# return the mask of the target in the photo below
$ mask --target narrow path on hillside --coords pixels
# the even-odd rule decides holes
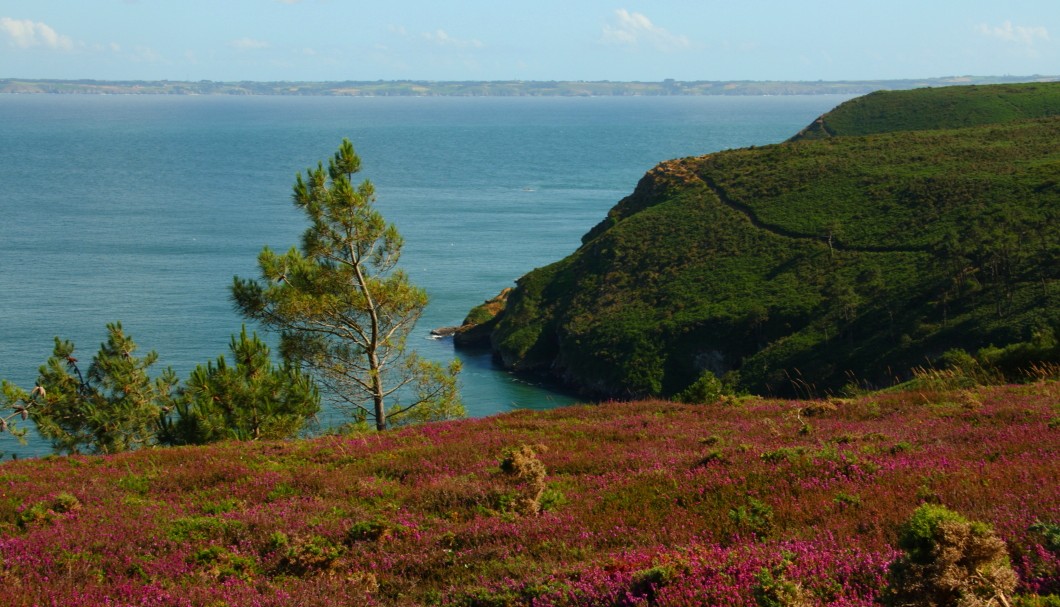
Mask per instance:
[[[766,223],[759,218],[753,208],[728,196],[724,189],[708,176],[696,171],[691,172],[698,179],[724,204],[733,210],[744,215],[757,228],[785,238],[814,241],[823,244],[833,250],[845,252],[884,253],[929,253],[930,249],[926,246],[912,247],[898,247],[854,246],[845,244],[838,238],[834,236],[822,236],[797,232],[778,225]]]

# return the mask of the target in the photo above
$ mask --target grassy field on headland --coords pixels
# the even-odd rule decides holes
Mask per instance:
[[[887,565],[897,556],[896,531],[920,503],[939,503],[973,520],[989,523],[1004,541],[1023,596],[1060,593],[1060,554],[1055,535],[1060,512],[1060,383],[947,391],[928,382],[910,391],[839,400],[789,401],[740,398],[703,406],[651,401],[583,406],[440,423],[390,432],[326,437],[306,441],[216,444],[204,447],[152,449],[113,456],[77,456],[8,462],[0,465],[0,581],[4,605],[322,605],[761,605],[773,582],[797,589],[805,605],[871,606],[885,586]]]

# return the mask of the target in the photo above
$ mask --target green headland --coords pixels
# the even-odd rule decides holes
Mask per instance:
[[[975,373],[1011,379],[1031,373],[1038,364],[1057,361],[1060,326],[1060,83],[1036,83],[878,92],[841,104],[786,142],[663,162],[645,175],[632,194],[618,203],[570,256],[519,278],[499,314],[473,311],[458,344],[487,344],[508,369],[550,375],[595,398],[677,396],[709,372],[736,391],[805,396],[855,388],[881,388],[907,380],[917,368],[958,366]]]

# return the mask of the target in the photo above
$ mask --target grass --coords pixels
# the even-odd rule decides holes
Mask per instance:
[[[111,456],[69,456],[0,464],[0,577],[6,605],[349,605],[755,605],[795,592],[810,605],[871,606],[884,589],[887,565],[897,557],[898,532],[920,503],[939,503],[967,518],[989,524],[1005,542],[1024,597],[1060,593],[1060,553],[1056,553],[1056,530],[1060,520],[1059,382],[953,391],[936,387],[817,402],[739,398],[705,406],[654,400],[512,413],[486,419],[453,421],[383,433],[324,437],[307,441],[242,443],[146,450]]]

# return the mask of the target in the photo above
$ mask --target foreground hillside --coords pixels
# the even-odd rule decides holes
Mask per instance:
[[[800,588],[805,605],[869,606],[882,591],[887,565],[896,555],[896,529],[920,503],[937,503],[992,525],[1007,547],[1022,595],[1060,593],[1060,483],[1060,383],[951,392],[930,389],[833,401],[730,400],[714,405],[682,405],[660,401],[585,406],[436,424],[389,433],[327,437],[303,442],[229,443],[203,447],[148,450],[115,456],[53,458],[0,464],[0,585],[3,605],[301,605],[756,605],[772,582]]]
[[[471,315],[480,325],[468,335],[487,342],[508,368],[551,374],[595,397],[620,397],[680,394],[707,370],[737,388],[763,394],[802,395],[837,391],[848,385],[884,386],[908,377],[913,367],[934,363],[958,348],[995,372],[1009,377],[1043,360],[1058,360],[1060,319],[1060,119],[1060,84],[915,91],[867,96],[834,115],[835,124],[859,124],[876,132],[890,119],[894,128],[914,128],[904,121],[909,109],[919,130],[935,120],[935,129],[809,139],[665,162],[648,173],[631,195],[617,204],[571,256],[520,278],[499,315]],[[971,106],[982,110],[969,128],[949,128],[955,103],[959,117]],[[841,135],[855,127],[835,126]]]

